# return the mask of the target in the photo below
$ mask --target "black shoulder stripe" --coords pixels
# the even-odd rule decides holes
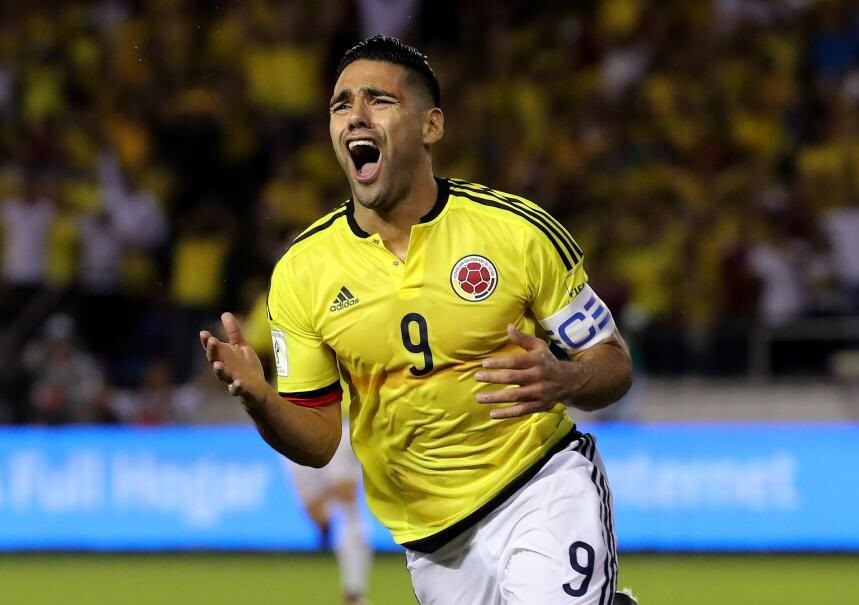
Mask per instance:
[[[462,185],[457,181],[456,187],[469,190],[478,193],[490,196],[499,201],[504,201],[514,205],[531,215],[544,221],[548,229],[553,232],[558,239],[567,249],[573,259],[574,264],[580,261],[583,256],[583,252],[565,227],[546,210],[536,205],[529,205],[519,199],[501,193],[485,186],[469,183]]]
[[[566,227],[559,222],[553,215],[543,208],[539,206],[527,206],[523,201],[511,196],[500,194],[497,194],[504,199],[521,206],[531,208],[536,212],[544,217],[548,221],[553,224],[565,239],[572,250],[579,260],[583,257],[584,253]]]
[[[493,195],[501,199],[508,201],[521,207],[526,208],[541,216],[548,222],[555,227],[555,229],[565,241],[570,248],[574,258],[581,260],[584,254],[582,250],[569,232],[553,215],[543,208],[535,204],[529,206],[520,198],[494,190],[484,186],[487,194]]]
[[[293,245],[311,236],[328,228],[339,218],[347,214],[347,209],[345,207],[336,211],[324,222],[305,231],[293,240]]]
[[[493,196],[498,199],[504,200],[530,210],[536,214],[541,216],[558,230],[572,249],[579,257],[583,257],[583,252],[568,231],[553,215],[543,208],[536,204],[528,205],[523,198],[508,194],[492,189],[487,186],[461,180],[457,180],[457,185],[463,188]]]
[[[564,261],[569,271],[578,263],[581,258],[558,230],[527,206],[518,205],[497,196],[484,197],[476,193],[469,193],[461,190],[453,192],[481,204],[500,208],[522,217],[542,231],[552,243]]]
[[[471,193],[460,190],[458,192],[454,186],[451,191],[456,195],[460,196],[482,205],[498,208],[510,212],[523,218],[543,232],[553,245],[563,261],[568,271],[572,270],[575,265],[575,261],[571,259],[569,254],[564,248],[551,234],[544,223],[539,221],[518,207],[496,199],[490,199],[479,197]]]
[[[571,247],[568,239],[564,237],[566,230],[555,226],[532,208],[523,204],[517,204],[510,200],[500,196],[491,190],[469,192],[456,186],[452,190],[455,194],[462,195],[470,200],[500,208],[505,209],[526,219],[541,230],[555,246],[566,265],[575,265],[581,257],[575,253],[575,249]]]

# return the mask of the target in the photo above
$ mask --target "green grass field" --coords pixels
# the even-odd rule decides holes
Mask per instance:
[[[0,602],[4,605],[154,605],[340,605],[336,565],[332,557],[320,555],[238,554],[119,555],[68,554],[62,555],[0,555]],[[644,605],[842,605],[859,603],[859,556],[802,556],[762,555],[738,556],[675,556],[638,554],[621,556],[621,584],[633,587]],[[370,596],[374,605],[415,605],[403,557],[396,555],[377,556],[372,571]]]

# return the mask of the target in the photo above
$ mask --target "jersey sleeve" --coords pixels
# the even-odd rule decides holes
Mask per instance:
[[[566,229],[557,222],[552,222],[540,233],[533,233],[531,238],[526,238],[526,271],[531,310],[540,325],[546,332],[554,344],[568,353],[575,353],[591,347],[607,339],[614,333],[615,323],[609,310],[589,285],[583,261],[583,253]]]
[[[323,341],[320,334],[313,329],[305,297],[301,298],[295,290],[296,281],[290,272],[288,263],[281,259],[273,273],[267,301],[269,322],[276,369],[277,388],[282,397],[298,405],[314,407],[338,402],[343,397],[339,371],[334,353]]]

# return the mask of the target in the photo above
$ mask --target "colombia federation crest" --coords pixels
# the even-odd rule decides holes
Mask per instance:
[[[461,298],[470,302],[476,302],[488,298],[494,291],[497,285],[497,270],[491,261],[483,256],[475,255],[469,255],[457,261],[452,270],[450,280],[453,291]]]

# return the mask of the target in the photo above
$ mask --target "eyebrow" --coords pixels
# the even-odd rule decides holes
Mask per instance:
[[[377,97],[386,96],[400,99],[401,96],[391,91],[381,88],[373,86],[364,86],[359,90],[366,95],[372,97]],[[331,98],[329,103],[329,107],[332,107],[338,103],[344,101],[354,94],[353,93],[352,89],[347,88],[342,90]]]

